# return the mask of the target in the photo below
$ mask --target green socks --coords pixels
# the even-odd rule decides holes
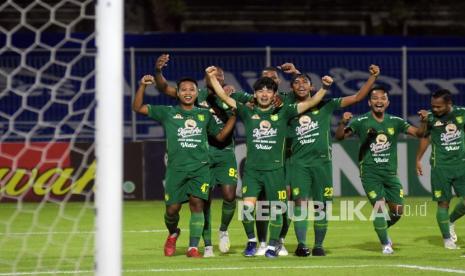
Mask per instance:
[[[270,235],[270,237],[268,245],[272,246],[276,246],[278,243],[280,236],[281,231],[283,226],[283,215],[281,214],[276,214],[276,217],[273,221],[270,217],[269,227]]]
[[[323,246],[323,242],[325,238],[327,230],[328,223],[326,217],[326,209],[325,211],[325,217],[320,220],[315,220],[314,223],[314,236],[315,234],[314,248],[322,248]],[[315,214],[316,217],[319,214]]]
[[[204,213],[202,212],[192,212],[191,214],[189,226],[190,231],[189,242],[189,247],[198,247],[199,242],[203,231],[205,218],[204,217]]]
[[[175,233],[178,225],[179,219],[179,214],[175,214],[174,216],[169,216],[165,211],[164,218],[165,224],[170,234],[171,234]]]
[[[381,243],[381,244],[385,245],[389,243],[387,231],[387,223],[385,218],[381,216],[376,216],[373,222],[374,227],[375,231],[376,232]]]
[[[242,221],[244,229],[249,240],[250,239],[254,239],[255,237],[254,226],[255,216],[255,212],[251,210],[253,210],[254,206],[251,206],[244,204],[242,208],[243,208],[242,213]],[[248,217],[251,216],[250,218]]]
[[[298,243],[306,246],[306,237],[308,226],[308,212],[307,215],[303,218],[301,218],[302,214],[302,206],[296,206],[294,212],[294,228]]]
[[[443,208],[438,206],[436,216],[437,222],[440,229],[442,235],[444,239],[446,239],[450,238],[449,225],[449,219],[448,208]]]
[[[236,207],[236,200],[234,200],[230,202],[226,201],[223,201],[222,208],[221,223],[219,231],[226,231],[234,215],[234,214]]]
[[[452,213],[450,215],[450,222],[454,223],[454,222],[465,214],[465,206],[464,201],[462,198],[457,204],[454,209]]]

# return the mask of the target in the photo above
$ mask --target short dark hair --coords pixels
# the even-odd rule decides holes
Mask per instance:
[[[452,95],[450,91],[446,89],[440,89],[434,92],[433,91],[432,98],[436,99],[442,97],[444,101],[449,103],[452,102]]]
[[[373,86],[375,87],[371,88],[368,94],[368,98],[370,98],[373,92],[373,91],[377,90],[381,90],[382,91],[388,96],[389,96],[389,93],[387,89],[383,86]]]
[[[265,71],[273,71],[277,73],[278,73],[278,69],[276,67],[270,66],[266,66],[268,67],[263,68],[262,72]]]
[[[297,78],[303,78],[307,79],[310,83],[311,85],[313,84],[310,76],[306,74],[294,74],[292,77],[290,84],[290,85],[292,89],[292,85]]]
[[[278,89],[278,85],[274,82],[274,80],[268,77],[260,77],[253,85],[254,92],[261,89],[265,88],[273,90],[275,93]]]
[[[198,86],[198,84],[196,80],[190,77],[183,77],[179,79],[176,84],[177,84],[178,89],[180,85],[180,84],[184,82],[191,82],[195,84],[197,88]]]

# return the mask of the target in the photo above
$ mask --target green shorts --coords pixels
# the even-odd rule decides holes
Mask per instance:
[[[384,171],[376,170],[372,168],[364,168],[364,171],[361,177],[362,184],[366,194],[372,205],[376,203],[375,202],[383,198],[388,202],[391,202],[396,204],[403,205],[404,198],[404,193],[403,188],[397,175],[395,172],[388,172]]]
[[[209,167],[210,166],[206,165],[194,171],[190,171],[186,172],[167,169],[165,177],[165,204],[169,205],[187,202],[191,195],[208,201],[209,193],[209,188],[210,174]]]
[[[291,174],[290,176],[291,170],[291,163],[290,158],[286,158],[285,161],[284,174],[285,172],[285,184],[286,186],[290,186],[291,180]]]
[[[453,198],[452,191],[452,186],[457,196],[465,196],[465,167],[461,166],[459,167],[435,167],[431,169],[431,175],[432,197],[434,201],[449,201]]]
[[[237,185],[237,175],[238,175],[236,159],[234,153],[235,152],[226,152],[221,156],[217,156],[211,157],[210,171],[211,175],[211,189],[219,185]]]
[[[333,194],[332,167],[332,162],[325,162],[318,166],[308,167],[294,162],[290,168],[291,196],[292,200],[303,199],[309,199],[311,198],[315,201],[323,202],[332,200]]]
[[[251,197],[259,198],[258,197],[263,190],[265,195],[265,199],[269,201],[287,201],[287,196],[286,189],[284,172],[283,168],[272,170],[267,171],[255,170],[248,169],[246,168],[244,172],[244,176],[242,180],[242,198]]]

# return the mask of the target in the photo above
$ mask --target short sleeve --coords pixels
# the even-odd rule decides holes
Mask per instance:
[[[360,133],[361,122],[357,118],[353,118],[351,122],[349,124],[347,128],[348,129],[349,129],[355,134]]]
[[[331,99],[329,103],[327,104],[329,105],[328,107],[330,110],[332,112],[336,110],[337,110],[341,109],[341,105],[342,99],[340,96],[339,98],[335,98]]]
[[[237,113],[241,119],[243,119],[247,118],[247,115],[249,111],[249,108],[245,105],[241,103],[237,102],[236,101]]]
[[[253,95],[240,91],[242,92],[235,92],[230,95],[230,97],[234,99],[237,102],[245,104],[246,103],[253,99]]]
[[[170,108],[169,106],[159,105],[147,105],[148,111],[148,117],[149,117],[157,121],[162,122],[165,120],[166,115],[168,112]]]
[[[288,120],[299,115],[297,108],[297,104],[286,104],[285,106],[284,104],[285,111],[285,115],[287,119]]]
[[[212,113],[206,112],[206,115],[208,119],[207,130],[208,135],[212,136],[216,136],[221,130],[220,126],[218,125],[213,117],[214,116],[210,114]]]
[[[400,132],[405,133],[407,133],[408,129],[411,125],[406,121],[400,118],[399,119],[398,127],[400,131]]]

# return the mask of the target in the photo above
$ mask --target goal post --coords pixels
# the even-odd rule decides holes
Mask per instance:
[[[97,161],[96,182],[96,260],[96,275],[102,276],[109,275],[121,275],[122,243],[122,173],[123,121],[123,35],[123,0],[99,0],[97,4],[96,19],[96,45],[97,49],[96,62],[96,97],[97,101],[96,124],[96,157]]]

